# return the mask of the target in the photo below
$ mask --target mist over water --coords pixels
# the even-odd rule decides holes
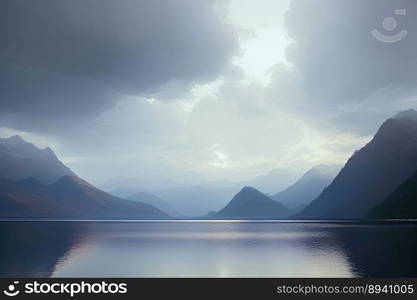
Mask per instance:
[[[414,240],[417,235],[417,225],[369,225],[314,223],[236,222],[171,222],[167,223],[125,222],[4,222],[0,223],[0,238],[3,246],[0,258],[0,276],[67,277],[319,277],[412,276],[417,274],[416,254],[417,244]]]

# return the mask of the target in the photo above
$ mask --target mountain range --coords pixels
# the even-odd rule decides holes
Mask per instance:
[[[163,184],[167,183],[167,186],[163,188],[155,188],[155,185],[149,185],[144,181],[121,177],[115,177],[100,185],[103,189],[116,196],[126,198],[136,193],[145,192],[162,199],[178,212],[181,216],[194,217],[204,215],[209,211],[218,210],[225,206],[236,193],[244,186],[251,186],[265,193],[272,194],[283,189],[296,180],[299,175],[299,172],[290,171],[280,168],[276,168],[263,175],[258,176],[252,179],[239,182],[222,180],[212,181],[203,181],[198,184],[185,185],[183,184],[175,184],[172,179],[168,184],[166,179]]]
[[[417,206],[416,202],[417,186],[417,112],[413,110],[401,112],[384,122],[370,142],[352,155],[343,168],[337,165],[321,165],[314,167],[308,171],[297,181],[286,189],[270,197],[252,188],[246,187],[239,192],[224,208],[217,213],[210,213],[208,217],[255,218],[289,218],[302,219],[345,219],[376,218],[417,218]],[[276,203],[283,205],[277,208]]]
[[[272,196],[271,198],[289,208],[299,211],[305,207],[321,193],[325,187],[327,187],[334,179],[341,168],[341,166],[331,164],[333,165],[322,165],[314,166],[305,173],[293,184],[284,190]]]
[[[112,195],[97,188],[79,177],[61,162],[50,148],[40,149],[18,136],[0,139],[0,217],[41,218],[97,218],[130,219],[169,218],[170,214],[176,216],[183,215],[188,216],[205,215],[208,211],[219,210],[206,216],[216,218],[265,218],[326,219],[397,218],[417,218],[416,198],[417,190],[417,111],[409,110],[399,113],[382,124],[373,138],[362,149],[355,151],[340,171],[340,165],[322,165],[314,167],[308,171],[289,187],[271,196],[260,191],[253,187],[246,186],[239,191],[239,184],[233,183],[202,186],[168,188],[150,192],[127,190],[119,190],[126,193],[123,198]]]
[[[0,140],[0,217],[7,218],[107,218],[133,219],[169,218],[170,216],[151,205],[135,201],[130,201],[113,196],[96,188],[76,175],[60,161],[50,148],[40,149],[31,144],[26,142],[19,136],[15,136]]]
[[[369,210],[383,201],[400,185],[408,179],[417,169],[417,111],[409,110],[400,113],[384,122],[372,140],[360,150],[356,151],[330,185],[313,201],[302,211],[294,218],[327,219],[352,219],[363,218]]]
[[[0,179],[0,216],[4,218],[16,217],[21,218],[100,218],[133,219],[168,218],[169,216],[151,205],[119,198],[115,197],[96,188],[87,182],[73,175],[67,175],[62,177],[54,183],[48,186],[42,185],[40,182],[33,178],[16,181],[8,179]]]
[[[240,217],[249,218],[287,218],[301,210],[317,197],[326,186],[330,184],[341,167],[338,165],[319,165],[310,169],[299,178],[296,182],[277,194],[270,196],[261,192],[253,187],[246,186],[239,192],[233,198],[223,209],[218,212],[210,212],[207,217],[218,218],[236,218]]]

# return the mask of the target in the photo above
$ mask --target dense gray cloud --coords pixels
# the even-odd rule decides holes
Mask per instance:
[[[412,0],[402,0],[398,1],[386,0],[377,1],[369,0],[336,1],[330,0],[310,1],[293,0],[286,17],[286,27],[291,43],[286,52],[290,67],[278,66],[274,68],[269,92],[279,106],[297,111],[304,117],[333,119],[334,125],[346,128],[352,125],[367,129],[370,118],[377,114],[381,117],[386,117],[388,110],[392,115],[393,102],[397,102],[397,109],[405,108],[401,101],[411,95],[415,95],[417,84],[417,2]],[[393,36],[404,30],[408,31],[407,37],[395,43],[385,43],[375,38],[371,33],[375,28],[384,35]],[[390,32],[383,27],[383,20],[388,17],[396,19],[397,27]],[[395,9],[406,9],[406,15],[395,15]],[[352,115],[356,115],[356,124],[352,124]]]
[[[388,86],[395,87],[416,87],[417,69],[417,19],[415,15],[417,8],[417,2],[410,0],[395,1],[389,0],[378,1],[370,0],[359,0],[336,2],[331,0],[307,1],[294,0],[286,19],[286,25],[290,38],[294,40],[294,44],[287,49],[287,56],[299,73],[303,75],[305,91],[316,99],[329,100],[353,100],[366,97],[378,90]],[[383,33],[393,35],[402,29],[407,29],[410,34],[397,43],[385,43],[376,39],[370,32],[376,28]],[[399,28],[390,34],[382,29],[382,23],[385,17],[392,16],[397,20]],[[403,8],[408,10],[408,15],[402,16],[394,16],[394,9]]]
[[[233,27],[224,22],[224,8],[216,1],[181,0],[177,1],[161,0],[150,1],[116,0],[35,0],[31,1],[17,0],[2,0],[0,5],[0,115],[7,126],[35,130],[45,130],[50,120],[65,119],[76,120],[94,115],[110,107],[124,95],[158,96],[168,98],[185,92],[196,83],[209,81],[218,76],[228,64],[238,48],[237,39]]]
[[[165,185],[173,178],[178,181],[192,183],[215,179],[247,180],[276,168],[301,173],[313,165],[323,163],[343,163],[352,152],[367,142],[380,123],[398,110],[416,106],[417,70],[417,2],[401,0],[321,0],[317,1],[293,0],[286,17],[285,28],[291,41],[286,51],[287,62],[282,61],[286,43],[284,27],[278,20],[272,27],[264,26],[265,20],[273,18],[275,10],[284,9],[285,5],[275,7],[276,1],[232,1],[235,12],[229,15],[222,1],[174,1],[42,0],[24,1],[0,1],[0,125],[30,132],[46,145],[51,145],[77,173],[96,183],[114,176],[125,176]],[[397,43],[383,43],[373,37],[371,31],[375,28],[386,34],[396,34],[404,28],[409,34]],[[383,19],[391,16],[398,20],[398,27],[390,33],[382,27]],[[407,15],[394,15],[394,9],[407,8]],[[250,41],[244,29],[253,32]],[[270,67],[270,77],[262,72]],[[232,15],[239,19],[228,24]]]

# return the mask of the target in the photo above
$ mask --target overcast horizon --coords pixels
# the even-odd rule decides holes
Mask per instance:
[[[0,4],[0,138],[17,134],[40,147],[50,146],[64,163],[80,176],[97,185],[118,176],[163,183],[170,181],[191,185],[201,182],[224,180],[239,182],[252,179],[276,169],[299,175],[317,164],[344,164],[353,152],[367,143],[384,120],[403,110],[417,107],[417,52],[416,25],[417,2],[410,0],[384,0],[375,5],[373,0],[319,1],[291,0],[172,1],[94,0],[86,1],[2,0]],[[373,29],[393,37],[404,31],[405,36],[395,42],[383,42],[373,34]]]

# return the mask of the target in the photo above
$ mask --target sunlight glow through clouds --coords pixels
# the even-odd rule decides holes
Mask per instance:
[[[215,157],[215,160],[209,163],[210,166],[213,166],[217,168],[226,168],[231,167],[229,160],[229,156],[227,154],[220,150],[218,144],[214,144],[211,148],[213,149],[213,153]]]
[[[290,0],[274,1],[264,1],[262,6],[258,1],[244,0],[232,0],[230,7],[230,22],[242,30],[239,35],[242,50],[243,54],[234,60],[235,65],[242,67],[248,77],[257,80],[265,85],[269,82],[269,69],[277,63],[285,63],[285,50],[289,42],[284,27],[284,19],[285,13],[291,1]]]

